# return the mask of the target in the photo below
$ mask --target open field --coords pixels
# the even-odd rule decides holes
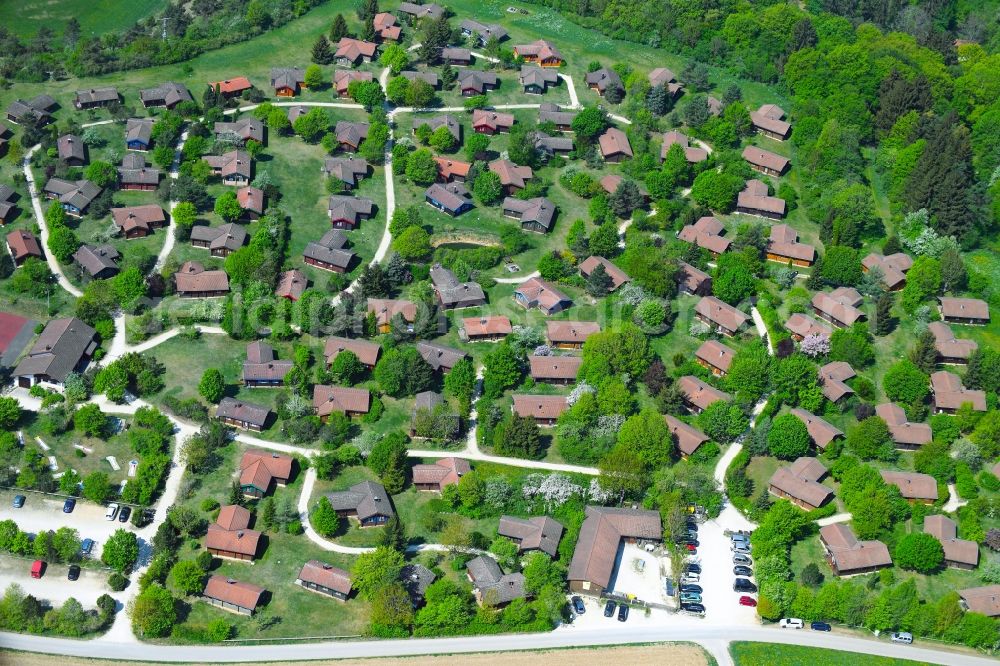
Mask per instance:
[[[855,654],[826,649],[768,643],[735,642],[731,644],[730,651],[737,666],[798,666],[809,663],[813,666],[838,666],[854,662],[861,657]],[[902,659],[898,659],[869,655],[864,655],[863,662],[868,666],[919,666],[925,663]]]
[[[128,28],[138,21],[155,13],[167,4],[166,0],[130,0],[126,3],[119,0],[0,0],[0,16],[4,16],[4,25],[20,36],[34,35],[42,26],[61,34],[66,22],[74,16],[80,23],[82,36],[100,36],[106,33]]]

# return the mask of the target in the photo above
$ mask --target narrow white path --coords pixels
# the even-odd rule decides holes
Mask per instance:
[[[967,500],[961,499],[958,494],[955,485],[953,483],[948,484],[949,498],[947,502],[942,506],[942,510],[946,513],[952,513],[958,510],[959,508],[968,504]]]
[[[581,107],[575,87],[574,79],[570,76],[561,73],[557,75],[566,82],[571,102],[570,108],[577,109]]]
[[[824,518],[817,520],[816,523],[821,527],[833,524],[849,522],[853,517],[851,513],[845,513],[840,513]]]
[[[620,115],[608,113],[608,117],[616,121],[627,125],[631,125],[632,121]]]
[[[31,167],[31,156],[40,148],[39,144],[30,148],[25,155],[22,166],[27,183],[34,213],[40,230],[40,240],[43,252],[50,270],[57,277],[58,283],[62,288],[74,297],[81,297],[83,293],[69,281],[57,260],[48,249],[48,243],[49,231],[46,224],[38,190]]]
[[[540,277],[540,272],[536,270],[526,275],[520,277],[498,278],[494,278],[494,281],[500,284],[520,284],[532,278]]]
[[[774,349],[773,344],[768,334],[765,322],[755,306],[751,308],[751,315],[758,333],[761,338],[766,341],[768,348],[769,355],[773,356],[775,352]]]
[[[172,199],[169,203],[170,218],[168,226],[165,230],[166,236],[164,243],[159,253],[151,273],[160,270],[164,265],[175,244],[176,238],[176,230],[177,226],[173,219],[173,211],[179,202]],[[175,148],[174,160],[169,171],[169,177],[174,180],[178,179],[183,147],[188,137],[188,132],[186,129],[181,135]]]

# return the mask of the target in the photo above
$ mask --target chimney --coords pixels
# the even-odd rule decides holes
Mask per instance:
[[[242,539],[244,535],[244,531],[241,530],[237,532],[237,537],[238,539]]]

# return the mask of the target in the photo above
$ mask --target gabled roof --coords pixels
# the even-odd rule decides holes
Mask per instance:
[[[744,313],[713,296],[706,296],[701,298],[695,307],[695,312],[712,322],[731,331],[737,331],[751,319]]]
[[[608,157],[618,155],[633,156],[632,149],[626,133],[615,127],[609,127],[599,138],[599,146],[603,156]]]
[[[190,237],[192,241],[207,242],[210,250],[225,249],[232,251],[238,250],[245,244],[247,236],[246,229],[241,225],[234,223],[227,223],[218,227],[196,226],[192,227]]]
[[[252,159],[249,152],[241,150],[234,150],[225,153],[221,156],[209,155],[202,158],[214,169],[219,170],[223,178],[233,175],[239,175],[246,179],[250,179],[252,175]]]
[[[439,264],[434,264],[429,272],[433,287],[441,302],[446,307],[450,306],[470,304],[478,304],[486,301],[486,296],[480,284],[474,281],[460,282],[451,270],[444,267]]]
[[[215,415],[220,418],[229,418],[253,424],[261,428],[265,427],[270,413],[270,409],[264,406],[228,397],[224,397],[220,402]]]
[[[582,344],[591,336],[601,331],[601,327],[598,322],[580,321],[571,321],[562,320],[558,321],[546,321],[546,336],[548,340],[554,343],[567,343]]]
[[[450,180],[454,175],[465,179],[468,175],[472,165],[470,163],[439,156],[435,156],[434,159],[437,165],[438,173],[440,177],[446,180]]]
[[[783,257],[812,262],[815,258],[815,248],[811,245],[798,242],[798,234],[793,228],[786,224],[772,225],[768,252]]]
[[[74,371],[84,357],[93,353],[97,346],[95,329],[76,318],[63,318],[49,321],[28,354],[13,371],[13,376],[45,375],[59,382],[64,381],[67,375]]]
[[[980,613],[989,617],[993,617],[1000,616],[1000,585],[989,585],[975,588],[969,588],[958,590],[958,594],[962,599],[969,611]]]
[[[585,79],[588,86],[596,86],[602,95],[609,87],[616,87],[625,90],[621,79],[617,72],[612,69],[605,67],[592,72],[587,73]]]
[[[692,455],[704,442],[709,441],[709,437],[696,428],[673,416],[668,414],[663,416],[673,440],[680,452],[685,455]]]
[[[959,318],[966,318],[982,320],[989,320],[989,305],[984,301],[979,299],[944,297],[940,297],[940,307],[942,315],[946,317]]]
[[[486,127],[495,130],[510,129],[516,120],[512,114],[502,113],[485,109],[474,109],[472,117],[472,123],[473,127]]]
[[[870,270],[877,267],[882,271],[884,284],[891,289],[896,288],[905,281],[905,273],[913,266],[913,260],[907,255],[903,253],[897,253],[887,256],[875,253],[871,253],[862,260],[862,265],[865,269]]]
[[[630,281],[630,277],[623,271],[608,260],[600,256],[592,255],[579,264],[579,270],[585,277],[589,276],[598,265],[602,265],[606,273],[612,280],[612,285],[611,289],[615,290],[625,283]]]
[[[167,106],[172,106],[180,102],[189,101],[193,101],[191,94],[185,86],[181,84],[173,82],[165,82],[154,88],[140,90],[140,98],[144,105],[160,103]]]
[[[718,254],[724,253],[729,247],[731,241],[720,234],[725,233],[725,228],[721,221],[713,216],[703,216],[693,224],[684,226],[677,236],[679,240],[694,244]]]
[[[309,258],[346,269],[355,255],[349,250],[343,249],[347,242],[347,235],[340,229],[331,229],[318,241],[310,241],[302,253],[305,258]]]
[[[586,510],[586,518],[581,526],[576,546],[567,576],[569,581],[587,581],[602,588],[608,588],[615,565],[619,545],[622,538],[648,539],[658,541],[662,539],[662,524],[659,512],[649,510],[588,506]]]
[[[246,76],[239,76],[229,79],[207,83],[213,89],[218,89],[219,93],[226,94],[239,93],[254,87]]]
[[[435,3],[425,4],[419,4],[403,1],[400,6],[399,11],[413,16],[417,18],[421,18],[428,17],[434,19],[438,19],[444,15],[444,8]]]
[[[937,482],[935,478],[926,474],[884,470],[879,471],[885,483],[898,487],[903,498],[908,499],[931,500],[937,500],[938,496]]]
[[[262,533],[256,530],[244,528],[231,530],[226,529],[217,524],[211,524],[207,531],[205,543],[206,548],[253,557],[257,556]]]
[[[351,486],[348,490],[326,494],[333,508],[338,511],[355,510],[360,521],[378,515],[389,517],[394,516],[394,510],[389,499],[389,495],[382,484],[371,481],[365,481]]]
[[[487,87],[494,87],[499,84],[499,80],[497,76],[494,72],[490,72],[468,69],[459,70],[457,80],[461,91],[473,90],[479,93],[483,93]],[[473,126],[477,125],[474,111],[473,122]]]
[[[304,83],[304,69],[296,67],[287,68],[283,67],[272,67],[270,73],[270,79],[271,87],[275,89],[286,88],[294,89]]]
[[[338,592],[346,596],[350,595],[352,584],[350,574],[346,571],[316,560],[310,560],[303,565],[297,577],[298,580],[318,585]]]
[[[986,391],[966,389],[959,376],[947,371],[938,371],[930,375],[931,388],[934,395],[934,403],[936,408],[943,409],[959,409],[963,403],[970,403],[975,411],[987,411]]]
[[[252,186],[247,186],[237,189],[237,200],[241,208],[244,210],[256,213],[259,215],[264,213],[264,193],[262,190]]]
[[[467,357],[466,352],[435,343],[424,341],[420,341],[415,345],[418,351],[426,362],[435,370],[443,369],[448,371],[461,360]]]
[[[729,368],[736,353],[733,349],[718,341],[714,340],[707,340],[695,351],[695,357],[724,372],[728,372]]]
[[[561,109],[558,104],[550,103],[546,103],[539,106],[539,123],[552,122],[558,126],[566,126],[570,125],[578,113],[577,111],[565,110]]]
[[[782,135],[786,135],[791,129],[791,124],[782,120],[786,113],[779,107],[772,104],[764,104],[756,111],[752,111],[750,114],[751,121],[754,126],[768,131]]]
[[[147,118],[130,118],[126,120],[125,138],[126,142],[133,141],[138,141],[146,145],[151,143],[151,138],[152,128],[155,120]]]
[[[498,528],[498,535],[515,539],[519,541],[519,551],[531,550],[536,549],[555,557],[564,528],[560,523],[547,516],[539,516],[526,519],[506,515],[500,517]]]
[[[147,167],[145,157],[140,153],[127,153],[123,158],[121,167],[118,168],[119,177],[122,184],[157,185],[160,179],[161,173],[159,169]]]
[[[660,67],[652,70],[648,76],[648,80],[651,87],[661,86],[675,81],[676,79],[674,74],[669,68]]]
[[[439,459],[430,464],[417,464],[412,467],[412,483],[417,484],[437,484],[442,488],[448,485],[456,484],[463,475],[471,472],[471,467],[468,461],[461,458],[448,457]]]
[[[671,147],[676,144],[681,146],[684,152],[686,160],[691,163],[698,163],[706,160],[708,156],[708,152],[702,148],[689,146],[689,137],[675,130],[664,132],[660,155],[661,159],[665,159]]]
[[[503,211],[514,211],[519,214],[518,218],[522,224],[529,222],[537,223],[547,230],[551,227],[556,210],[555,204],[545,197],[540,197],[524,200],[513,197],[505,197],[502,203]]]
[[[416,129],[426,124],[432,132],[443,126],[447,127],[452,136],[459,140],[461,139],[461,123],[456,117],[450,114],[443,114],[438,116],[428,117],[419,117],[414,122],[413,128]],[[445,158],[435,158],[439,160]]]
[[[292,470],[294,463],[294,459],[290,456],[270,451],[250,449],[243,453],[240,464],[240,469],[245,470],[250,467],[257,464],[261,465],[272,478],[287,479],[291,477]]]
[[[228,275],[222,270],[205,270],[200,262],[189,261],[184,263],[174,276],[178,292],[187,293],[229,291]]]
[[[806,426],[810,437],[818,448],[825,449],[837,436],[843,436],[843,432],[823,419],[806,410],[799,408],[792,408],[791,413],[802,421]]]
[[[307,288],[308,281],[305,275],[300,271],[296,269],[291,269],[280,274],[278,285],[275,291],[275,295],[279,297],[291,298],[293,300],[298,300]]]
[[[678,279],[687,289],[693,293],[698,292],[706,282],[711,280],[711,276],[703,271],[685,262],[679,262]]]
[[[811,301],[812,306],[821,312],[841,323],[849,326],[864,317],[864,313],[856,308],[836,298],[831,294],[821,292],[814,295]]]
[[[732,396],[709,385],[693,375],[687,375],[677,379],[677,384],[684,396],[686,401],[703,410],[715,402],[720,400],[728,402],[732,400]]]
[[[886,403],[876,406],[876,415],[884,420],[887,424],[893,441],[898,444],[911,445],[921,445],[931,442],[933,437],[931,427],[923,423],[910,423],[903,409],[894,403]]]
[[[742,151],[742,158],[752,165],[776,171],[780,173],[784,171],[788,166],[790,160],[782,156],[760,148],[756,146],[749,145]]]
[[[126,233],[132,229],[139,228],[148,230],[154,225],[166,223],[166,216],[161,206],[152,204],[121,208],[112,208],[111,212],[114,224]]]
[[[324,385],[318,384],[313,387],[313,406],[318,416],[328,416],[334,412],[348,413],[346,412],[367,414],[371,404],[371,393],[365,389]]]
[[[950,326],[942,321],[936,321],[928,324],[927,328],[935,336],[935,347],[939,355],[948,358],[969,359],[978,348],[978,344],[973,340],[956,338]]]
[[[59,159],[64,160],[74,159],[82,161],[86,159],[84,141],[78,136],[71,134],[67,134],[57,138],[57,151]]]
[[[6,237],[6,241],[12,252],[15,261],[19,261],[24,258],[31,257],[41,258],[43,255],[37,239],[33,234],[25,230],[15,230],[8,233]]]
[[[462,327],[470,337],[474,336],[493,335],[506,335],[512,333],[512,326],[509,318],[504,316],[487,316],[463,318],[462,323]]]
[[[262,595],[267,591],[263,588],[247,583],[233,580],[220,575],[211,575],[208,580],[203,592],[203,596],[226,602],[243,608],[254,609],[259,603]]]
[[[476,34],[484,41],[494,37],[500,42],[509,35],[507,31],[503,26],[495,23],[491,24],[484,24],[472,19],[466,19],[461,22],[460,27],[463,31]]]
[[[747,180],[744,189],[738,194],[737,203],[738,207],[769,213],[784,215],[786,211],[786,202],[782,199],[770,196],[767,185],[759,180]]]
[[[88,104],[110,102],[119,100],[119,93],[115,87],[105,87],[101,88],[93,88],[75,92],[75,102],[83,105]]]
[[[514,293],[522,295],[528,304],[536,304],[544,310],[549,310],[557,305],[561,302],[573,302],[568,297],[551,284],[537,277],[528,280],[520,284]]]
[[[367,312],[373,312],[376,316],[376,323],[379,325],[385,325],[390,323],[393,316],[399,314],[403,317],[404,321],[411,323],[415,321],[417,307],[415,303],[406,300],[384,299],[368,299],[367,306]]]
[[[367,138],[369,129],[369,123],[365,122],[354,122],[341,120],[336,123],[334,131],[339,143],[347,143],[353,146],[359,146]]]
[[[446,210],[454,212],[462,209],[462,207],[470,203],[471,196],[468,190],[462,183],[457,182],[445,183],[447,184],[437,183],[433,184],[425,190],[425,196],[442,205]]]
[[[581,356],[540,356],[532,355],[528,357],[531,377],[536,380],[542,381],[554,379],[559,380],[575,380],[583,360]]]
[[[401,27],[397,25],[396,18],[393,14],[386,12],[382,12],[375,15],[373,19],[373,27],[382,39],[398,40],[401,35]]]
[[[436,87],[440,84],[440,80],[436,72],[428,70],[426,71],[416,71],[409,70],[405,71],[401,71],[400,75],[410,81],[421,80],[425,82],[432,87]]]
[[[78,210],[82,211],[102,192],[102,188],[88,180],[69,181],[55,177],[51,177],[43,188],[46,193],[54,194],[60,203],[72,206]]]
[[[541,60],[552,59],[564,60],[563,56],[556,46],[546,40],[540,39],[530,43],[518,45],[514,46],[514,51],[521,56],[534,56]]]
[[[522,65],[519,77],[520,81],[523,86],[527,86],[531,85],[544,88],[558,82],[558,74],[550,68],[544,68],[532,65]]]
[[[569,407],[565,396],[514,394],[513,399],[513,410],[519,417],[531,417],[537,419],[556,419]]]
[[[219,135],[230,133],[234,134],[245,140],[253,140],[263,143],[265,135],[264,123],[256,118],[248,116],[232,122],[216,122],[214,125],[214,134]]]
[[[781,467],[774,472],[767,483],[783,493],[808,504],[814,507],[819,507],[828,501],[833,495],[833,490],[813,480],[799,476],[789,467]]]
[[[447,47],[442,49],[442,59],[447,60],[455,60],[471,62],[472,57],[470,49],[455,47]]]
[[[92,276],[95,276],[103,271],[108,270],[118,271],[117,261],[120,255],[115,247],[107,244],[98,246],[88,245],[81,245],[73,255],[73,259]]]
[[[363,340],[335,336],[327,339],[324,348],[324,356],[327,364],[331,364],[340,352],[347,351],[353,352],[361,363],[368,366],[374,366],[378,359],[381,348],[378,344]]]
[[[333,80],[334,86],[337,92],[342,95],[347,93],[351,82],[355,81],[364,82],[369,82],[374,80],[371,72],[352,70],[342,70],[338,69],[334,71]]]
[[[251,512],[247,509],[239,505],[227,505],[222,507],[216,520],[216,524],[223,529],[231,531],[236,530],[245,529],[249,526],[251,518]]]
[[[333,221],[348,221],[352,226],[356,226],[361,216],[371,216],[374,205],[371,199],[364,197],[337,195],[331,195],[328,200],[328,213]]]
[[[784,325],[786,329],[795,334],[804,337],[811,335],[817,335],[829,338],[832,336],[832,329],[827,325],[819,321],[808,315],[801,313],[793,313],[785,323]]]
[[[824,396],[831,401],[835,402],[845,395],[854,392],[845,382],[857,375],[848,363],[841,361],[834,361],[823,366],[818,371],[819,379]]]
[[[849,527],[841,523],[836,523],[822,527],[819,531],[821,539],[829,550],[838,570],[844,572],[874,567],[891,565],[892,561],[887,548],[881,541],[859,541]]]

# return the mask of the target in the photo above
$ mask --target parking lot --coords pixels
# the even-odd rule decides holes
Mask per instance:
[[[67,578],[68,564],[49,564],[41,579],[33,579],[30,575],[31,559],[0,555],[0,595],[12,583],[18,584],[24,592],[55,606],[61,605],[66,599],[73,597],[87,609],[95,606],[97,598],[106,593],[113,594],[107,585],[108,573],[102,570],[82,569],[78,580],[70,582]]]
[[[662,558],[636,545],[622,542],[619,546],[614,573],[607,590],[620,594],[631,595],[640,600],[663,605],[666,601],[663,581],[665,572],[669,570],[667,558]]]

